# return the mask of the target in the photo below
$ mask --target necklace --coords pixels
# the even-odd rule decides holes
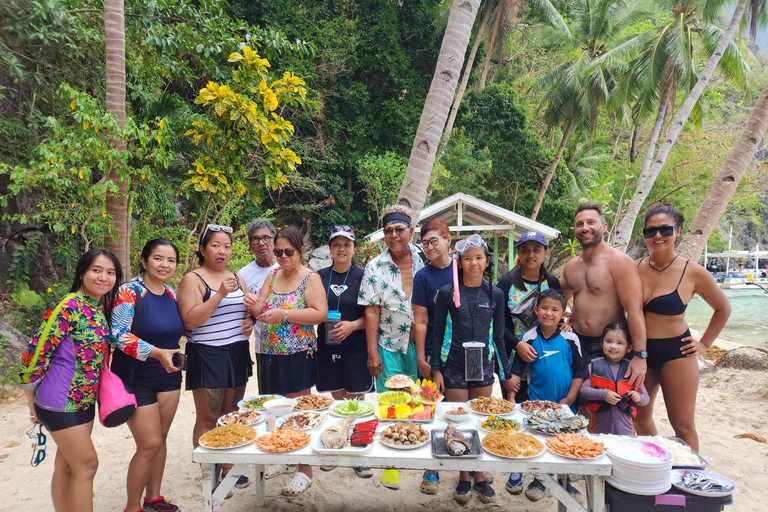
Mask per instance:
[[[649,267],[654,270],[661,276],[664,271],[672,265],[677,258],[677,254],[673,259],[668,265],[661,269],[659,269],[653,266],[651,262],[651,258],[649,256],[648,261]]]

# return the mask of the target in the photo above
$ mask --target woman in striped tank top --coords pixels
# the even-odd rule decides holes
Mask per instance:
[[[232,227],[209,224],[203,233],[197,253],[200,266],[184,276],[178,288],[178,309],[185,327],[187,364],[186,389],[193,392],[196,414],[196,419],[193,431],[193,445],[197,448],[199,436],[215,427],[219,417],[237,409],[237,403],[243,398],[247,381],[252,374],[252,363],[249,351],[249,337],[253,326],[253,322],[243,303],[246,287],[245,282],[226,268],[231,257],[232,247]],[[248,478],[241,476],[237,487],[247,487]]]

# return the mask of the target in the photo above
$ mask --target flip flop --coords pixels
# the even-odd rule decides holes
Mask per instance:
[[[273,478],[282,474],[290,474],[296,471],[296,468],[285,465],[277,464],[273,464],[267,466],[265,470],[265,479],[269,479]]]
[[[384,487],[391,489],[396,490],[400,489],[399,469],[385,469],[382,474],[381,478],[381,482]]]
[[[304,493],[313,483],[314,479],[310,479],[306,474],[297,471],[292,479],[281,491],[281,495],[292,497],[298,496]]]

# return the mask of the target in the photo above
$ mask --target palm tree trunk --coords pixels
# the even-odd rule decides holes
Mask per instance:
[[[739,140],[721,166],[719,173],[710,190],[700,207],[678,249],[679,254],[684,257],[696,261],[700,256],[713,230],[726,210],[729,202],[736,190],[740,181],[754,159],[758,146],[763,139],[768,127],[768,83],[766,83],[752,111]]]
[[[689,94],[679,111],[665,139],[662,143],[653,163],[647,173],[642,173],[638,180],[635,194],[619,227],[614,246],[625,252],[629,243],[634,225],[641,208],[657,177],[662,169],[667,158],[694,106],[707,86],[712,75],[724,52],[737,30],[748,0],[739,0],[732,18],[717,47],[700,74],[699,79]]]
[[[554,159],[544,180],[541,187],[530,217],[531,220],[536,220],[549,185],[552,179],[563,153],[572,129],[572,123],[569,123],[566,128],[563,134],[560,145]]]
[[[124,128],[126,116],[125,100],[126,95],[125,57],[124,0],[104,0],[104,12],[106,55],[106,104],[107,112],[115,114],[119,125]],[[106,212],[111,215],[114,226],[114,234],[106,238],[106,245],[118,258],[123,268],[124,275],[130,274],[129,243],[129,221],[127,213],[128,204],[127,177],[120,167],[109,167],[108,178],[118,184],[119,190],[117,194],[106,194]],[[113,137],[112,144],[121,149],[125,149],[125,142]]]
[[[473,26],[481,0],[454,0],[451,10],[432,82],[425,103],[410,156],[405,176],[397,200],[398,204],[404,204],[413,210],[414,222],[418,220],[427,196],[429,181],[440,141],[455,93]]]
[[[494,52],[499,31],[499,25],[501,22],[501,16],[497,15],[491,30],[491,37],[488,44],[483,64],[480,71],[480,75],[478,87],[479,90],[483,90],[486,84],[486,79],[491,67],[491,61],[493,52]]]
[[[760,7],[760,0],[750,0],[750,28],[749,26],[750,34],[750,45],[755,45],[756,41],[756,36],[758,28],[758,18]]]
[[[460,105],[467,87],[473,66],[474,60],[481,40],[484,34],[486,25],[494,4],[493,0],[488,0],[484,14],[477,31],[475,37],[468,59],[465,65],[460,85],[452,106],[443,136],[443,146],[447,143],[450,137]]]

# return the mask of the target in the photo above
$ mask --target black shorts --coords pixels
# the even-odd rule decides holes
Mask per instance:
[[[314,384],[316,374],[314,357],[310,356],[308,351],[287,355],[275,355],[261,354],[261,378],[259,394],[278,394],[285,395],[311,388]]]
[[[581,348],[582,358],[587,360],[587,362],[591,362],[604,356],[601,345],[602,339],[601,337],[592,337],[579,334],[574,331],[574,333],[578,336]]]
[[[245,385],[253,372],[248,339],[222,346],[211,346],[187,342],[185,352],[187,356],[186,390],[239,388]]]
[[[181,389],[182,378],[181,371],[177,371],[154,379],[126,379],[121,376],[127,391],[134,394],[136,398],[138,407],[149,405],[157,403],[157,394],[159,393],[176,391]]]
[[[374,391],[374,378],[370,375],[367,365],[367,351],[358,351],[353,353],[335,354],[330,351],[320,348],[316,354],[317,367],[316,384],[318,392],[327,392],[344,391],[350,394],[364,394]]]
[[[647,339],[647,353],[648,351],[647,364],[648,368],[659,371],[666,362],[687,357],[680,349],[684,345],[689,342],[681,342],[682,339],[691,335],[690,330],[680,335],[668,338]]]
[[[64,412],[52,411],[42,408],[35,404],[34,409],[38,419],[49,432],[57,431],[76,426],[87,424],[94,421],[96,408],[95,404],[75,412]]]
[[[465,372],[463,369],[459,371],[454,370],[444,367],[441,372],[444,380],[444,387],[447,389],[464,389],[484,387],[486,386],[493,385],[495,380],[495,374],[493,371],[493,363],[489,363],[485,365],[483,372],[484,377],[482,381],[469,381],[465,380]]]

